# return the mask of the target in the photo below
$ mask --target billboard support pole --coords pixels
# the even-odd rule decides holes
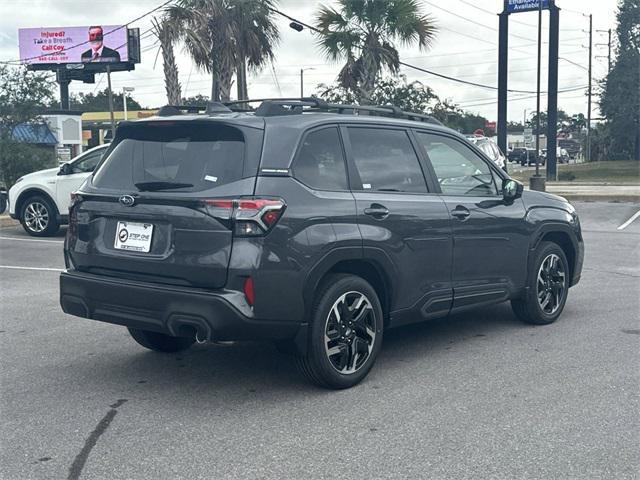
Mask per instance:
[[[115,140],[115,126],[114,111],[113,96],[111,78],[111,69],[109,65],[107,65],[106,70],[107,70],[108,90],[108,97],[110,114],[111,130],[111,141]]]
[[[69,88],[70,80],[62,80],[59,82],[60,90],[60,108],[63,110],[70,110],[69,93]]]

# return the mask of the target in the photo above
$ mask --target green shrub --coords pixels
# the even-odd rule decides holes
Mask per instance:
[[[56,166],[55,156],[52,148],[48,147],[42,147],[25,143],[2,139],[0,142],[0,183],[3,183],[8,189],[12,186],[18,178],[32,172]]]

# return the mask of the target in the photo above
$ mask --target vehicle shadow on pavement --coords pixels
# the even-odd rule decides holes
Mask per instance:
[[[219,401],[227,403],[230,397],[236,402],[269,401],[321,395],[329,392],[309,385],[297,370],[293,357],[279,353],[271,343],[251,343],[195,345],[187,351],[175,354],[163,354],[147,351],[140,347],[123,330],[121,343],[126,347],[110,354],[95,355],[91,363],[82,362],[68,367],[69,374],[88,383],[96,383],[89,388],[117,391],[124,395],[158,396],[158,400],[169,397],[171,401],[191,405],[203,402],[211,406]],[[455,359],[448,351],[451,347],[468,348],[493,336],[512,335],[511,331],[527,331],[533,328],[518,322],[507,303],[451,317],[386,331],[382,352],[371,374],[357,389],[370,387],[375,384],[385,384],[400,372],[408,368],[423,368],[434,360],[442,361],[443,354]]]

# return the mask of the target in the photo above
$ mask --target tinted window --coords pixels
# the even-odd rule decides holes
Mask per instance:
[[[88,173],[93,171],[101,159],[103,155],[106,151],[106,147],[93,152],[89,153],[77,161],[72,164],[72,173]]]
[[[425,181],[418,159],[406,132],[401,130],[388,130],[376,128],[366,128],[352,127],[348,129],[355,164],[360,176],[363,190],[383,191],[418,192],[427,192]]]
[[[172,122],[160,123],[132,125],[118,132],[115,146],[96,172],[93,183],[97,187],[113,189],[133,189],[135,185],[150,182],[166,182],[193,186],[180,188],[179,191],[199,191],[209,189],[238,180],[243,177],[244,141],[242,132],[235,128],[223,125],[181,122],[177,124]]]
[[[347,179],[346,170],[342,148],[337,128],[333,127],[311,132],[305,136],[294,165],[294,174],[297,179],[311,188],[322,190],[347,190]]]
[[[418,139],[424,147],[436,174],[442,193],[454,195],[491,196],[499,194],[492,173],[488,164],[475,154],[464,144],[455,140],[442,136],[423,133],[417,133]]]

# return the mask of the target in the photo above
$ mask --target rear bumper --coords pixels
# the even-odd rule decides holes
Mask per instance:
[[[193,336],[197,330],[199,339],[218,340],[244,340],[263,339],[280,340],[300,338],[306,336],[306,323],[263,321],[253,317],[251,308],[246,302],[242,293],[223,289],[217,292],[131,281],[68,270],[60,275],[60,302],[64,312],[76,316],[139,329],[154,331],[174,336]]]

